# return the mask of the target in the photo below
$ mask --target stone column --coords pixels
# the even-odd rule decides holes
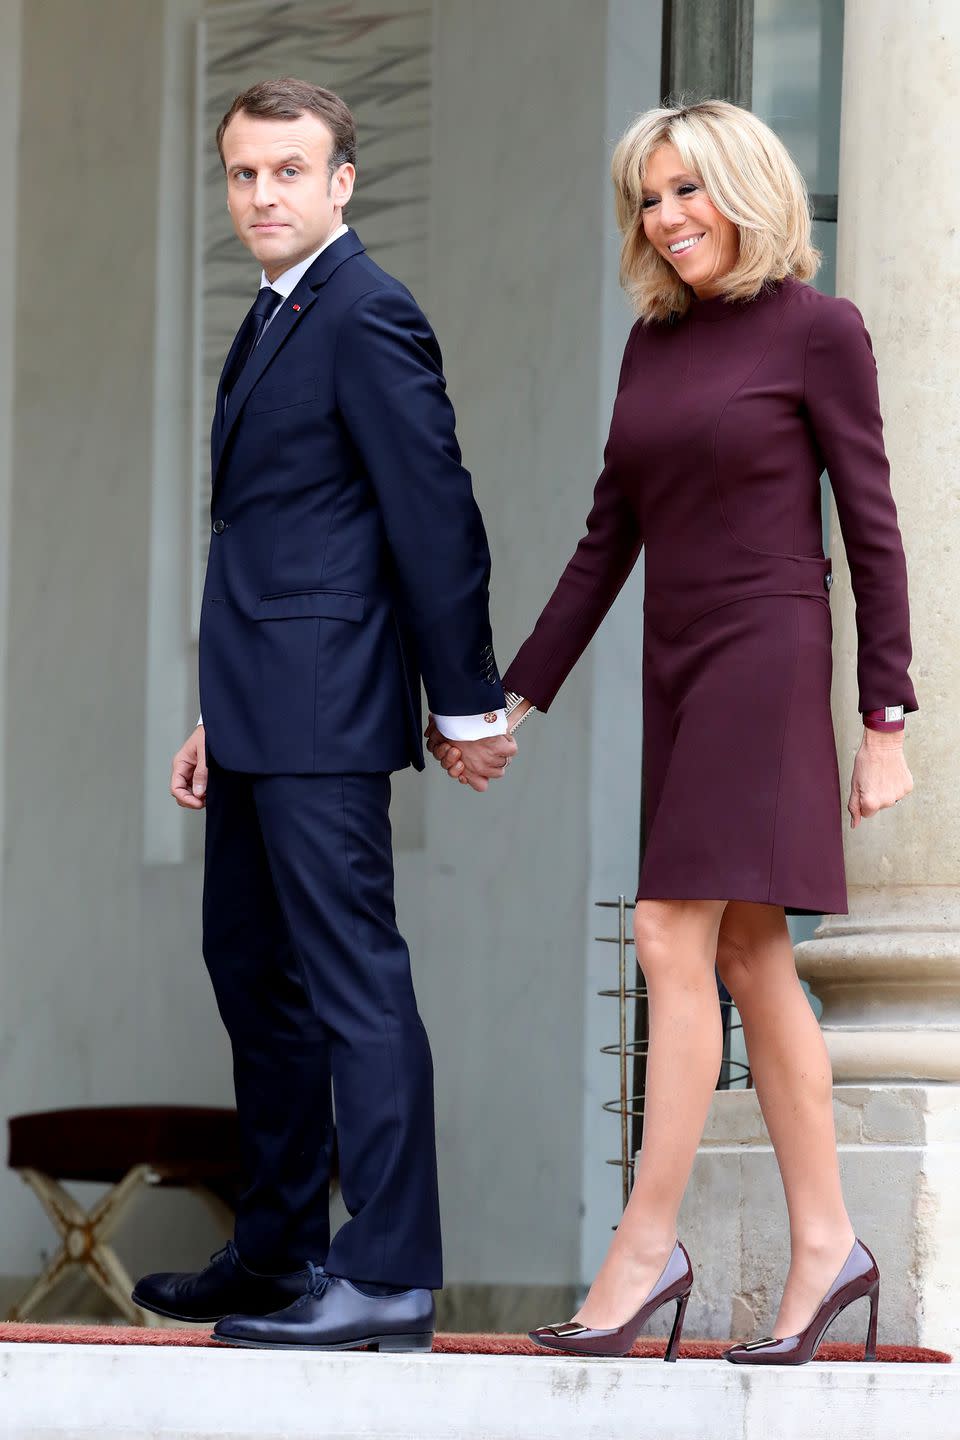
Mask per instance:
[[[908,719],[906,744],[916,792],[896,808],[845,833],[850,914],[826,918],[815,939],[797,947],[798,965],[824,1004],[823,1023],[838,1080],[960,1079],[960,761],[957,756],[960,673],[957,624],[960,613],[960,508],[957,476],[960,433],[960,192],[952,181],[960,148],[960,115],[954,99],[960,56],[960,9],[950,0],[905,7],[896,0],[848,0],[845,24],[837,289],[861,307],[877,353],[887,444],[908,561],[915,658],[913,672],[922,710]],[[844,786],[861,731],[857,708],[854,606],[835,515],[830,538],[839,581],[832,590],[835,631],[834,709]]]
[[[901,805],[845,833],[849,915],[826,917],[813,939],[797,947],[798,970],[823,1002],[822,1025],[833,1063],[839,1111],[859,1107],[864,1123],[841,1149],[850,1210],[899,1278],[909,1275],[913,1300],[899,1311],[892,1339],[956,1345],[960,1335],[947,1292],[955,1283],[955,1189],[960,1171],[960,1003],[960,763],[956,749],[960,703],[957,622],[960,611],[960,509],[957,472],[960,450],[960,195],[955,180],[960,131],[955,85],[960,62],[960,8],[951,0],[905,6],[898,0],[846,0],[837,289],[861,307],[877,353],[887,445],[908,560],[919,715],[908,718],[906,745],[916,791]],[[830,534],[838,581],[832,591],[835,631],[834,712],[844,787],[861,733],[857,707],[854,605],[835,513]],[[894,1166],[877,1192],[881,1148]]]

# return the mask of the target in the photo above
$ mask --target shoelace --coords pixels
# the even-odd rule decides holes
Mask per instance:
[[[328,1286],[331,1278],[322,1267],[317,1266],[308,1260],[306,1266],[309,1277],[307,1293],[313,1296],[320,1296]]]
[[[320,1296],[329,1285],[331,1278],[322,1267],[316,1265],[308,1260],[305,1266],[308,1273],[308,1282],[306,1295],[315,1296]],[[224,1246],[210,1257],[212,1264],[226,1255],[243,1270],[244,1268],[235,1244],[233,1240],[229,1240]]]
[[[239,1262],[239,1256],[235,1244],[233,1240],[229,1240],[223,1247],[210,1256],[210,1262],[211,1264],[216,1262],[226,1254],[234,1263]]]

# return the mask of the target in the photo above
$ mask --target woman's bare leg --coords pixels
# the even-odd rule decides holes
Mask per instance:
[[[738,1008],[757,1095],[776,1155],[785,1191],[790,1227],[791,1263],[778,1315],[771,1333],[777,1338],[798,1333],[808,1322],[851,1250],[855,1237],[841,1191],[834,1122],[831,1065],[821,1030],[797,975],[791,941],[782,907],[731,901],[721,922],[717,958],[719,971]]]
[[[634,1188],[606,1257],[576,1320],[592,1328],[618,1327],[636,1313],[659,1276],[677,1239],[677,1216],[718,1079],[722,1055],[722,1035],[714,965],[724,901],[638,901],[633,922],[638,957],[648,989],[649,1031],[643,1137]]]

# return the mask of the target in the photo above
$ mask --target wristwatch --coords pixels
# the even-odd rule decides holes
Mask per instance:
[[[905,726],[903,703],[863,712],[863,723],[866,728],[883,732],[889,731],[893,732],[903,730]]]
[[[505,713],[508,724],[508,734],[512,736],[524,723],[530,714],[535,710],[536,706],[531,703],[528,709],[518,722],[511,727],[509,725],[510,717],[513,712],[520,704],[524,698],[515,692],[506,691],[505,696]]]

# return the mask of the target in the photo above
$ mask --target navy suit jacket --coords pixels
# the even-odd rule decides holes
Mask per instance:
[[[490,560],[484,526],[459,452],[438,343],[410,292],[371,261],[353,230],[323,251],[273,318],[223,408],[223,379],[212,431],[212,531],[200,623],[200,693],[208,747],[218,763],[229,769],[256,773],[383,772],[423,763],[420,681],[422,675],[431,709],[442,714],[475,714],[500,708],[505,701],[493,653],[488,607]]]

